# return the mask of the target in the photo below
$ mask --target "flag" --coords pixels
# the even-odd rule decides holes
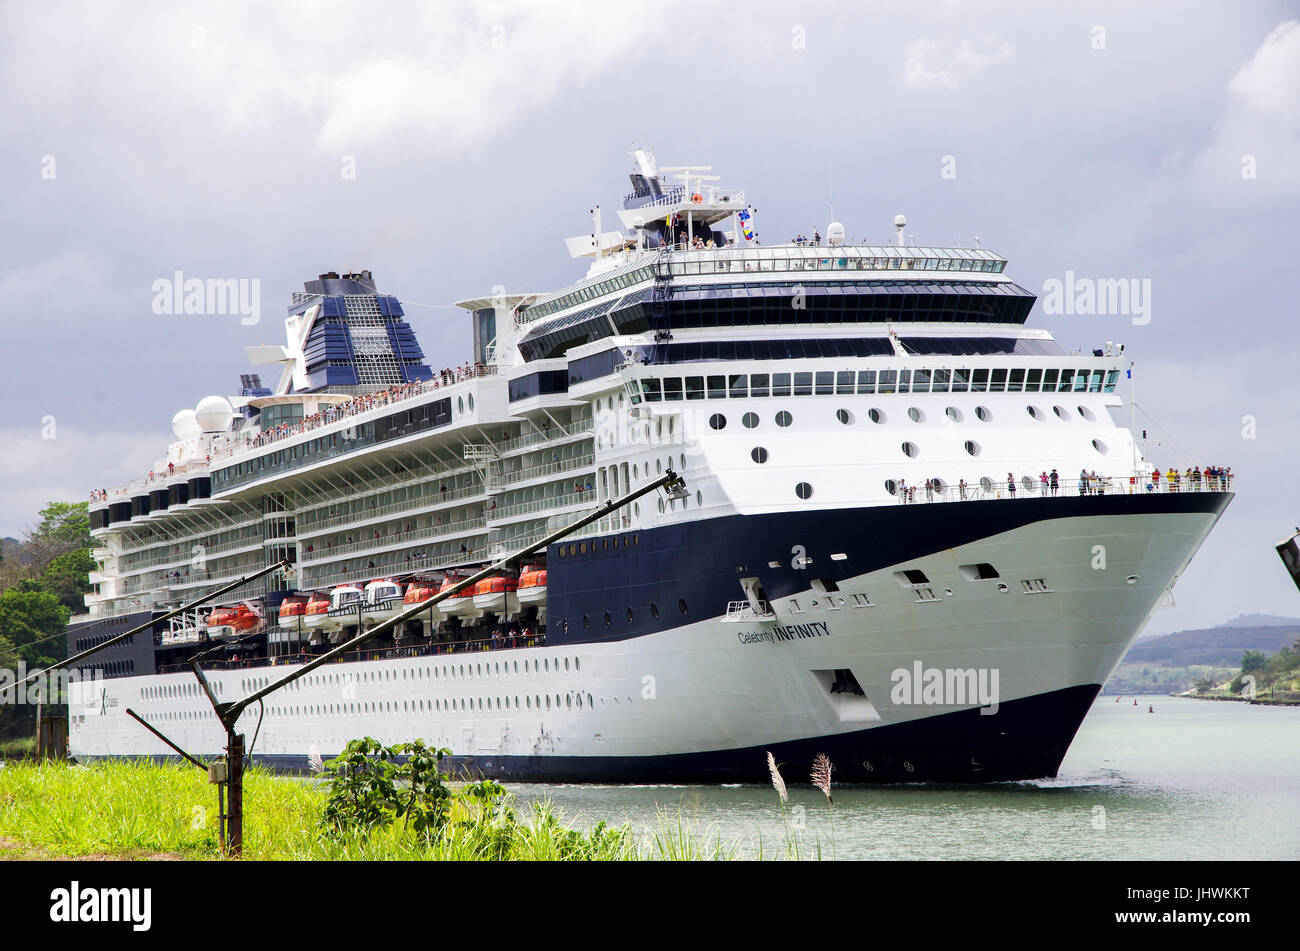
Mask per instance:
[[[1132,368],[1130,367],[1126,372],[1126,377],[1129,379],[1133,378],[1132,377]]]

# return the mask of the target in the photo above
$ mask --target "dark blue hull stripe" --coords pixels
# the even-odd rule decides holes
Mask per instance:
[[[1221,513],[1232,497],[1230,492],[1199,493],[1084,496],[881,506],[718,517],[656,528],[631,530],[613,535],[549,546],[547,645],[618,641],[667,630],[725,614],[728,602],[744,598],[738,578],[757,576],[770,600],[808,591],[813,577],[841,581],[1042,521],[1067,518],[1168,513]],[[802,569],[793,566],[800,552],[812,560]],[[841,553],[847,558],[833,561],[830,556]],[[568,555],[569,548],[586,550]]]
[[[981,715],[977,708],[909,722],[817,738],[719,751],[636,757],[564,756],[455,756],[443,763],[456,776],[520,782],[660,783],[769,783],[766,753],[771,751],[788,783],[806,782],[814,756],[825,752],[833,763],[835,783],[896,783],[919,782],[978,783],[1015,781],[1053,777],[1101,686],[1085,685],[1002,703],[996,715]],[[254,749],[253,760],[272,769],[298,773],[307,772],[307,755],[259,755]],[[151,757],[162,762],[176,757]]]

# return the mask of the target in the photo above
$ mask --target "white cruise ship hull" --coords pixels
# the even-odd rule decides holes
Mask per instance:
[[[640,532],[637,544],[591,558],[623,558],[616,567],[548,553],[550,630],[546,647],[413,656],[326,666],[270,698],[259,730],[256,709],[240,721],[256,762],[302,770],[313,750],[328,759],[353,738],[369,735],[387,743],[418,739],[451,750],[453,765],[467,774],[512,780],[642,782],[765,781],[767,750],[799,776],[818,752],[830,755],[838,782],[1006,781],[1053,776],[1093,699],[1211,529],[1232,495],[1209,492],[884,506],[708,519]],[[124,713],[129,706],[193,754],[217,754],[225,740],[192,675],[179,673],[104,680],[74,697],[70,745],[76,759],[171,754]],[[296,668],[265,667],[209,672],[223,699],[234,700]],[[995,694],[926,696],[904,676],[938,670],[952,687],[969,671]],[[760,577],[774,618],[724,608],[741,597],[740,575]],[[615,575],[644,584],[597,588],[590,579]],[[971,577],[974,565],[992,566],[998,577]],[[862,692],[835,686],[845,670]]]

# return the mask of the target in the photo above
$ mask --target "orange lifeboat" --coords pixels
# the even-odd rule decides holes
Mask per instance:
[[[526,567],[519,577],[517,597],[521,607],[536,606],[540,615],[544,615],[547,598],[547,572],[545,567]]]
[[[206,628],[209,637],[216,637],[227,636],[233,632],[233,623],[237,614],[233,607],[217,607],[208,616]]]
[[[243,633],[254,630],[259,626],[262,620],[262,614],[249,604],[245,603],[239,605],[234,612],[234,616],[230,623],[235,633]]]
[[[327,619],[330,606],[330,597],[326,594],[319,592],[312,594],[306,603],[303,615],[303,625],[308,628],[319,628]]]
[[[519,601],[517,595],[519,579],[513,575],[485,578],[477,583],[474,590],[473,600],[475,607],[482,611],[497,614],[507,618],[517,615],[519,610]]]
[[[458,593],[440,602],[439,606],[445,615],[466,618],[474,618],[482,615],[474,606],[474,593],[472,588],[462,588]],[[463,579],[449,575],[444,581],[439,592],[444,592]]]
[[[296,629],[298,625],[298,619],[304,617],[309,599],[304,596],[292,596],[283,600],[280,605],[278,614],[280,627],[286,629]]]

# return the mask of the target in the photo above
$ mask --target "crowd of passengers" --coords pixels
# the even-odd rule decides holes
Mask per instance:
[[[1186,485],[1187,491],[1214,490],[1228,491],[1234,478],[1230,467],[1208,466],[1203,468],[1198,465],[1180,472],[1171,466],[1163,475],[1159,468],[1153,469],[1144,487],[1144,492],[1156,492],[1163,491],[1177,493]],[[925,479],[922,485],[908,485],[904,479],[897,480],[895,494],[900,502],[934,501],[937,494],[942,500],[948,487],[940,478]],[[1077,482],[1078,495],[1103,495],[1115,485],[1112,477],[1099,475],[1095,470],[1081,469]],[[1054,467],[1050,472],[1043,470],[1037,478],[1042,495],[1058,496],[1063,481]],[[955,488],[957,500],[966,500],[972,497],[973,487],[962,478]],[[1013,473],[1009,472],[1006,478],[1006,491],[1010,497],[1015,497],[1019,483]],[[1130,491],[1136,490],[1138,476],[1129,476]]]

